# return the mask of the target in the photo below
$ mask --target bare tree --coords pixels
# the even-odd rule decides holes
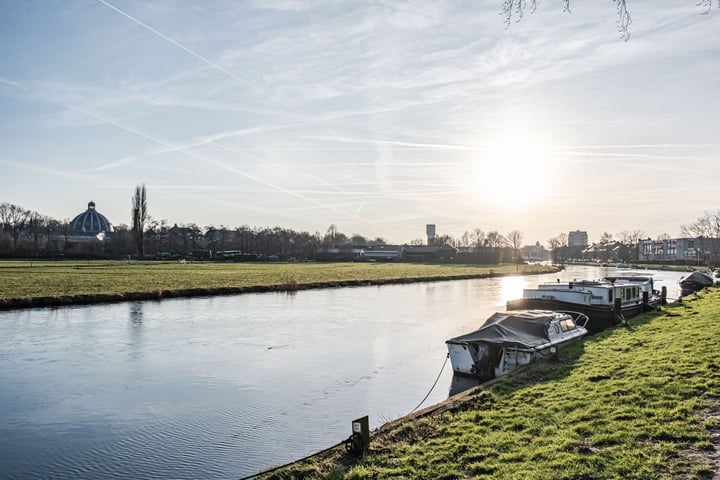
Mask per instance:
[[[472,238],[474,242],[475,247],[479,247],[483,246],[486,242],[486,235],[481,229],[477,228],[473,231],[472,236]]]
[[[637,229],[636,230],[624,231],[618,233],[618,237],[623,246],[625,253],[625,260],[634,261],[638,261],[638,244],[641,238],[645,237],[645,232]]]
[[[700,252],[697,256],[697,261],[698,265],[704,261],[706,253],[707,244],[713,233],[713,218],[711,214],[706,211],[702,216],[698,217],[696,221],[690,224],[681,225],[681,235],[692,238],[698,239],[700,244]]]
[[[485,244],[490,248],[497,248],[502,247],[505,242],[505,238],[497,231],[491,231],[486,235],[485,240]]]
[[[639,240],[645,236],[645,232],[641,230],[633,230],[629,231],[625,230],[618,233],[617,235],[620,242],[627,245],[633,245],[637,244]]]
[[[136,188],[132,203],[132,230],[135,236],[137,254],[140,258],[144,257],[144,239],[145,227],[148,219],[147,208],[146,188],[144,182],[142,185],[138,185]]]
[[[560,243],[560,250],[561,256],[560,258],[561,262],[566,262],[569,258],[569,246],[568,248],[569,242],[569,235],[564,232],[558,235],[558,239]]]
[[[33,245],[33,251],[38,254],[40,250],[40,242],[43,238],[43,236],[48,234],[48,227],[50,223],[50,218],[33,211],[28,218],[28,230],[32,237]]]
[[[335,248],[336,245],[337,227],[335,224],[331,224],[328,228],[325,235],[324,240],[325,248]]]
[[[560,248],[562,244],[559,237],[553,237],[547,240],[549,250],[552,252],[552,258],[554,263],[557,263],[559,258]]]
[[[12,239],[13,251],[17,250],[17,244],[19,239],[23,233],[29,226],[29,220],[32,212],[14,204],[2,203],[0,206],[0,223],[4,231],[8,233]]]
[[[516,271],[519,270],[518,257],[519,259],[519,251],[522,246],[523,235],[519,230],[514,230],[509,232],[506,238],[509,245],[513,252],[513,261],[516,265]]]
[[[712,240],[711,251],[711,260],[712,264],[717,266],[720,262],[720,210],[717,210],[714,214],[709,214],[710,228]]]
[[[534,12],[538,6],[537,0],[503,0],[502,5],[502,13],[505,17],[506,29],[513,21],[517,22],[521,20],[526,12]],[[616,23],[622,39],[626,41],[630,38],[630,32],[629,28],[632,23],[632,19],[628,9],[626,0],[612,0],[615,5],[618,18]],[[713,6],[713,0],[698,0],[696,4],[705,8],[704,14],[708,14]],[[562,0],[563,11],[569,13],[571,12],[570,6],[571,0]],[[720,1],[718,1],[718,6],[720,9]]]
[[[484,242],[487,247],[490,251],[491,259],[493,263],[500,263],[500,248],[506,243],[506,239],[499,232],[495,231],[491,231],[486,234]]]

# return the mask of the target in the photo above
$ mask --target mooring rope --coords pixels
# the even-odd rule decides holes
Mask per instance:
[[[439,373],[432,386],[428,392],[419,404],[412,410],[408,414],[408,415],[413,413],[425,402],[432,392],[437,384],[443,372],[448,360],[450,355],[448,353],[445,358],[442,366]]]
[[[249,480],[259,476],[268,474],[273,472],[303,461],[331,450],[346,443],[349,439],[348,439],[299,459],[294,460],[288,463],[255,473],[238,479],[239,480]],[[449,358],[449,352],[445,358],[442,366],[438,375],[430,389],[422,400],[408,415],[413,413],[425,402],[432,392],[437,384],[443,372]]]

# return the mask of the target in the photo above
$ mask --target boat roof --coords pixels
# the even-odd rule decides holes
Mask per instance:
[[[701,285],[709,286],[713,285],[714,281],[712,277],[702,272],[698,271],[694,271],[680,278],[679,282],[695,282]]]
[[[649,281],[653,279],[653,275],[631,272],[620,274],[608,275],[603,278],[611,282],[618,280],[636,281]]]
[[[453,338],[447,341],[451,343],[486,343],[501,346],[515,346],[529,348],[548,343],[549,339],[546,332],[546,324],[557,317],[566,318],[571,316],[551,311],[533,310],[525,311],[497,312],[488,318],[479,329],[470,333]]]

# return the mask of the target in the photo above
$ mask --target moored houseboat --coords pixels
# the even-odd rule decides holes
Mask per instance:
[[[626,275],[610,276],[600,280],[588,280],[565,282],[550,282],[541,284],[536,288],[523,290],[523,297],[508,301],[506,307],[509,310],[542,309],[547,310],[569,310],[581,312],[588,316],[589,320],[586,327],[590,333],[596,333],[612,326],[623,324],[630,318],[646,311],[659,308],[665,301],[664,294],[654,289],[652,278],[648,276]]]

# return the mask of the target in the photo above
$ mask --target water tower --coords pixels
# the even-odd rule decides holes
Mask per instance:
[[[426,225],[427,245],[433,245],[436,234],[436,228],[435,224],[428,224]]]

